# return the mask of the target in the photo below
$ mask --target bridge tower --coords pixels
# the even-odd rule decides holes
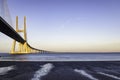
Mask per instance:
[[[13,24],[12,26],[12,21],[11,16],[9,12],[9,8],[7,4],[7,0],[0,0],[0,25],[1,23],[0,28],[0,32],[1,32],[14,39],[11,51],[10,50],[10,54],[23,54],[27,53],[25,54],[30,53],[39,53],[37,52],[42,53],[46,52],[48,51],[37,49],[35,48],[30,46],[27,42],[27,38],[26,27],[26,17],[24,17],[24,29],[22,30],[21,31],[18,27],[18,15],[16,18],[16,31],[12,28]],[[19,34],[18,34],[16,33],[23,33],[24,40]],[[8,32],[9,31],[11,32]]]
[[[29,47],[27,43],[27,39],[26,26],[26,17],[24,15],[24,29],[22,30],[21,31],[18,27],[18,16],[16,16],[16,32],[19,33],[23,33],[24,37],[24,39],[26,42],[24,44],[20,43],[17,44],[19,45],[15,44],[18,42],[14,40],[13,43],[11,51],[11,54],[21,54],[30,53],[34,51],[30,48],[30,45]],[[17,49],[17,50],[16,51],[16,49]]]

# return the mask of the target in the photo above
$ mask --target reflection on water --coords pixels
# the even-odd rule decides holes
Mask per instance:
[[[1,55],[0,60],[1,61],[115,61],[113,60],[117,61],[115,60],[120,60],[120,53],[60,53],[62,54],[58,53],[60,54],[56,53],[46,53],[40,54],[42,53],[38,53],[36,54],[32,54],[18,55],[3,54],[0,54]]]

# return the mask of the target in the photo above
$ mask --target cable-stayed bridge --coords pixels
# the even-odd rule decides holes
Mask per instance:
[[[37,49],[29,45],[27,41],[27,37],[26,26],[26,17],[24,17],[24,29],[23,30],[19,30],[18,25],[18,15],[16,18],[16,29],[15,31],[12,27],[12,22],[11,18],[7,4],[7,0],[0,0],[0,32],[1,32],[6,35],[12,38],[13,39],[14,39],[11,51],[10,53],[13,54],[18,54],[33,53],[37,53],[38,52],[39,53],[48,52],[44,50]],[[24,38],[19,35],[19,33],[23,33],[24,37]],[[18,46],[17,45],[16,43],[18,42]],[[18,48],[16,49],[17,46]]]

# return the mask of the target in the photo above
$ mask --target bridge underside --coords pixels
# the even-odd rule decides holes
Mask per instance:
[[[19,53],[23,54],[21,53],[25,54],[23,53],[30,53],[34,52],[32,53],[37,52],[45,52],[45,50],[40,50],[32,47],[28,44],[27,40],[26,25],[26,18],[24,18],[24,29],[23,30],[19,30],[18,27],[18,22],[16,19],[16,30],[14,30],[10,24],[11,24],[12,24],[11,15],[10,17],[9,9],[7,4],[7,0],[0,0],[0,32],[1,32],[14,40],[13,42],[14,44],[12,46],[11,53],[17,54],[16,53],[18,54]],[[24,37],[22,36],[18,34],[20,33],[23,32],[24,33]],[[9,22],[9,24],[7,23],[8,22]],[[15,43],[18,42],[17,44]],[[7,22],[6,21],[7,20]]]
[[[19,42],[23,44],[26,42],[13,28],[1,17],[0,18],[0,32],[1,32],[10,37]]]
[[[17,31],[14,30],[2,17],[0,17],[0,32],[2,32],[4,34],[14,39],[14,43],[12,47],[11,54],[24,54],[24,53],[36,53],[37,52],[37,53],[40,52],[40,53],[47,52],[47,51],[44,50],[39,50],[39,49],[37,49],[30,46],[27,42],[27,40],[22,38],[23,38],[19,35]],[[17,42],[19,42],[19,51],[17,51],[15,50],[15,45],[17,44],[15,42],[17,41]],[[24,33],[26,35],[26,33]],[[26,21],[25,21],[26,22]],[[25,24],[26,24],[26,23]],[[18,30],[19,31],[19,30]]]

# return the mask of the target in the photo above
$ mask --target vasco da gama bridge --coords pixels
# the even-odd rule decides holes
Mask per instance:
[[[4,18],[6,18],[10,17],[9,10],[7,6],[7,1],[5,0],[0,0],[0,32],[1,32],[6,35],[13,39],[14,39],[10,54],[21,54],[36,53],[43,53],[48,51],[42,50],[41,50],[34,48],[29,45],[27,41],[26,26],[26,17],[24,17],[24,29],[22,30],[21,31],[18,27],[18,15],[16,18],[16,29],[15,31],[12,27]],[[23,33],[23,37],[25,38],[22,38],[19,34],[19,33]],[[19,45],[16,44],[17,42],[18,44]],[[17,47],[17,51],[16,49]],[[10,21],[10,18],[9,19]]]

